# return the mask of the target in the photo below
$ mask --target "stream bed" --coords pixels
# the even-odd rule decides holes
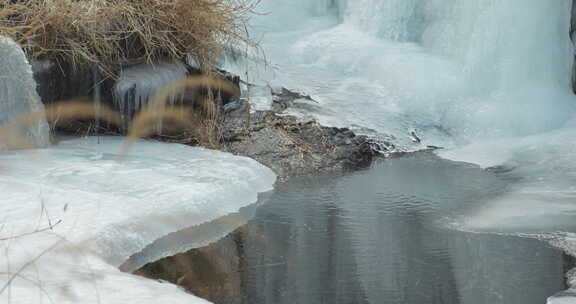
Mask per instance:
[[[215,303],[402,303],[406,304],[443,303],[482,304],[486,303],[527,304],[544,304],[549,297],[565,288],[564,273],[571,266],[570,259],[563,252],[536,238],[524,238],[511,233],[504,235],[453,230],[455,221],[473,214],[488,201],[505,193],[515,181],[506,170],[483,170],[470,164],[447,161],[427,153],[377,162],[369,169],[344,174],[297,178],[277,186],[273,192],[262,195],[259,203],[245,211],[246,222],[232,233],[212,244],[148,264],[135,272],[148,277],[167,280]],[[171,242],[184,242],[191,237],[190,231],[170,235]]]

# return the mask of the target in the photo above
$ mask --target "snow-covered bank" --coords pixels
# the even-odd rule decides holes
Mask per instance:
[[[143,141],[136,143],[120,162],[116,162],[121,146],[121,138],[103,137],[65,141],[56,146],[39,150],[1,152],[0,160],[0,234],[2,238],[24,235],[20,237],[0,241],[2,259],[0,259],[0,287],[9,286],[0,294],[0,302],[7,303],[177,303],[199,303],[203,302],[190,295],[176,291],[176,287],[151,281],[120,272],[117,267],[155,240],[169,233],[218,218],[256,201],[257,193],[272,189],[276,177],[269,169],[250,159],[210,150],[179,145]],[[39,230],[44,231],[27,234]]]

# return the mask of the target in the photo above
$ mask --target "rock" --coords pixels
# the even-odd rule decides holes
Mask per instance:
[[[272,104],[272,111],[277,113],[281,113],[288,108],[295,106],[295,100],[303,100],[315,102],[309,95],[305,95],[300,93],[291,91],[283,87],[281,88],[272,90],[272,97],[273,95]]]
[[[325,127],[314,121],[302,122],[291,116],[280,116],[271,111],[258,111],[250,113],[248,104],[244,101],[244,106],[227,114],[225,118],[223,144],[224,150],[239,155],[251,157],[271,168],[282,180],[291,176],[307,174],[327,170],[350,169],[369,165],[375,153],[370,141],[365,136],[356,136],[350,129]]]

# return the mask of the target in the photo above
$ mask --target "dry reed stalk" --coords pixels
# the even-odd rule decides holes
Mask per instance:
[[[124,142],[121,154],[121,157],[127,153],[131,145],[139,138],[150,135],[154,132],[156,122],[167,120],[174,124],[190,128],[194,126],[194,118],[192,112],[181,107],[168,107],[161,110],[155,109],[144,109],[137,114],[131,123],[128,134]]]
[[[184,115],[188,117],[194,124],[188,125],[189,129],[203,147],[217,149],[219,145],[221,130],[221,122],[220,108],[217,104],[214,92],[219,91],[227,93],[233,96],[240,97],[240,89],[228,81],[208,76],[193,76],[174,83],[164,88],[157,93],[144,109],[135,116],[134,123],[138,120],[139,115],[144,115],[148,116],[148,111],[155,112],[161,112],[167,101],[173,95],[182,93],[188,89],[193,88],[202,88],[207,90],[207,96],[200,98],[199,103],[201,107],[196,113],[183,110]],[[139,128],[133,124],[130,126],[130,130]],[[156,120],[160,121],[160,117]],[[128,137],[130,139],[130,131]]]
[[[45,111],[38,111],[24,114],[16,118],[13,123],[0,126],[0,139],[4,141],[9,148],[18,149],[33,148],[34,146],[25,138],[19,135],[17,131],[24,127],[32,125],[45,118],[50,122],[54,123],[63,120],[90,118],[98,119],[118,125],[121,121],[120,115],[109,107],[103,106],[97,111],[92,103],[76,101],[68,101],[53,104],[47,107]]]
[[[240,92],[239,88],[230,83],[229,81],[208,76],[195,76],[193,77],[189,77],[165,87],[156,94],[148,104],[148,107],[161,107],[175,94],[183,92],[186,88],[205,88],[211,90],[221,90],[239,98]]]

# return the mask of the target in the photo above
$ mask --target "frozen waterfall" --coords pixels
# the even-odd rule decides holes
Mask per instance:
[[[31,113],[44,111],[44,107],[36,90],[36,84],[34,80],[31,67],[22,49],[13,40],[0,36],[0,125],[8,125],[13,124],[24,115]],[[32,145],[41,147],[47,145],[49,140],[49,128],[45,118],[41,118],[30,124],[11,125],[9,131],[19,138],[25,140]],[[9,147],[10,143],[0,136],[0,150]]]
[[[274,85],[284,85],[310,94],[324,106],[315,114],[323,123],[340,126],[357,126],[380,133],[391,134],[407,149],[413,149],[408,133],[414,129],[424,139],[423,144],[450,146],[463,144],[481,139],[522,136],[556,129],[571,118],[576,105],[570,86],[573,47],[569,39],[571,1],[511,0],[355,0],[309,1],[267,0],[260,10],[270,13],[257,18],[253,24],[257,37],[263,36],[263,46],[272,66],[264,80]]]

